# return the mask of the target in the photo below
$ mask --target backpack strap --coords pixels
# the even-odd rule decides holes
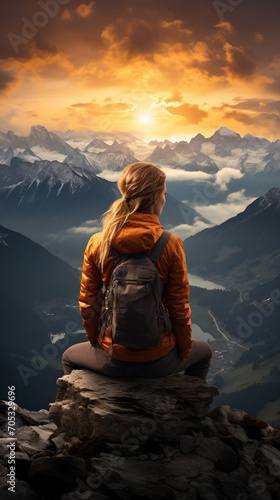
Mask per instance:
[[[111,245],[110,251],[111,252],[109,252],[113,259],[115,265],[116,265],[124,259],[125,255],[122,254],[113,247]]]
[[[154,263],[157,263],[164,248],[171,234],[170,232],[166,231],[164,231],[161,236],[157,242],[150,255],[149,256]]]

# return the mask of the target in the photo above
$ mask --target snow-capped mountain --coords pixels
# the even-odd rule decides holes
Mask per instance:
[[[18,157],[26,161],[33,162],[37,160],[59,161],[74,166],[87,169],[91,169],[94,173],[100,173],[102,170],[107,169],[115,171],[123,169],[127,164],[138,161],[129,145],[142,144],[142,142],[130,134],[96,133],[92,131],[86,130],[77,133],[70,131],[63,133],[58,133],[50,132],[43,126],[38,125],[32,127],[29,136],[25,137],[16,136],[11,130],[6,134],[0,131],[0,164],[9,165],[13,157]],[[62,138],[67,137],[69,143]]]
[[[100,171],[108,169],[114,171],[119,171],[123,169],[126,165],[139,161],[135,157],[133,151],[124,143],[119,143],[115,140],[112,145],[108,145],[104,151],[100,151],[96,152],[91,149],[91,153],[84,153],[87,158],[91,158],[99,165]]]
[[[62,140],[54,133],[49,131],[44,127],[40,125],[32,126],[29,136],[25,137],[18,136],[12,131],[8,131],[7,134],[1,133],[0,138],[0,147],[5,148],[22,149],[31,148],[38,145],[47,150],[51,151],[55,151],[58,153],[66,155],[72,151],[72,147]]]
[[[212,174],[218,172],[218,168],[214,161],[209,156],[202,153],[194,153],[186,141],[181,141],[172,148],[168,144],[164,146],[164,148],[157,146],[155,150],[147,157],[147,161],[164,166],[170,166],[174,168],[180,168],[187,171],[203,171]]]
[[[65,163],[44,161],[26,162],[18,158],[13,158],[10,166],[0,165],[0,200],[1,222],[15,230],[19,230],[36,241],[41,242],[44,235],[58,232],[79,224],[86,220],[99,218],[101,214],[107,210],[109,205],[116,199],[116,190],[115,185],[95,175],[91,170],[69,165]]]
[[[69,262],[81,263],[83,251],[90,234],[100,229],[100,217],[120,194],[115,184],[96,175],[92,166],[87,164],[80,167],[63,162],[42,160],[31,163],[14,157],[9,165],[0,165],[0,201],[1,223],[15,230],[23,232],[27,236],[44,245],[55,254]],[[167,194],[165,209],[161,221],[166,227],[172,227],[184,224],[191,226],[197,222],[204,225],[210,222],[202,217],[197,211]],[[120,165],[120,156],[127,152],[124,146],[114,142],[107,152],[114,158],[113,150],[116,150],[115,161]]]
[[[161,146],[157,144],[154,150],[146,157],[147,161],[153,161],[159,165],[168,166],[175,168],[181,168],[188,171],[202,171],[210,173],[214,173],[224,168],[235,168],[246,174],[251,175],[257,174],[264,171],[280,170],[280,164],[278,156],[280,153],[279,141],[272,143],[264,138],[259,138],[247,133],[243,138],[237,133],[225,127],[222,127],[210,137],[206,138],[200,133],[189,141],[182,141]]]
[[[64,162],[82,168],[91,168],[96,173],[106,170],[118,171],[128,164],[137,161],[147,160],[163,166],[190,171],[199,171],[214,175],[223,168],[234,168],[240,170],[242,174],[251,176],[262,172],[266,175],[280,171],[280,141],[271,142],[264,138],[256,137],[249,133],[243,136],[223,126],[208,138],[199,133],[189,141],[183,140],[175,143],[167,139],[163,141],[150,141],[148,145],[141,140],[129,133],[103,131],[95,131],[88,129],[50,132],[40,124],[31,128],[29,136],[25,137],[16,136],[12,130],[6,133],[0,132],[0,163],[8,165],[15,155],[29,162],[44,160]]]

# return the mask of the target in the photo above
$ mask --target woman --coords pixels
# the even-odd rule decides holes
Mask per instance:
[[[164,231],[158,219],[165,204],[166,178],[162,170],[150,163],[139,162],[127,166],[122,172],[118,182],[118,187],[122,197],[113,203],[103,219],[103,231],[91,237],[85,251],[82,273],[79,304],[88,341],[68,348],[63,355],[64,374],[69,374],[73,369],[86,368],[113,377],[159,377],[182,371],[186,374],[196,376],[206,381],[212,353],[207,342],[192,339],[191,318],[191,311],[189,303],[189,286],[185,254],[182,242],[178,236],[172,234],[162,252],[157,265],[163,288],[163,302],[171,321],[172,333],[165,331],[159,344],[146,349],[132,350],[114,343],[109,335],[101,336],[99,330],[99,324],[102,290],[109,284],[114,265],[110,252],[111,245],[123,254],[151,251]]]

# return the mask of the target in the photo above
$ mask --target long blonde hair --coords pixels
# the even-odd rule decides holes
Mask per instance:
[[[148,211],[155,201],[155,197],[161,193],[164,187],[166,177],[163,171],[153,164],[144,162],[139,162],[128,165],[124,168],[118,181],[118,189],[123,196],[112,204],[107,212],[103,215],[102,222],[103,227],[101,235],[101,239],[99,261],[102,270],[105,259],[109,252],[112,241],[115,235],[123,226],[134,212],[143,212]]]

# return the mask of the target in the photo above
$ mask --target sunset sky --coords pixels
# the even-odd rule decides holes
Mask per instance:
[[[1,5],[1,62],[0,73],[1,107],[0,130],[6,132],[12,128],[17,134],[28,135],[31,125],[42,124],[50,130],[64,130],[85,127],[97,130],[128,131],[139,137],[147,139],[189,139],[199,133],[209,136],[222,125],[242,134],[249,133],[275,140],[280,137],[280,69],[279,0],[146,0],[96,0],[83,3],[79,0],[11,0]]]

